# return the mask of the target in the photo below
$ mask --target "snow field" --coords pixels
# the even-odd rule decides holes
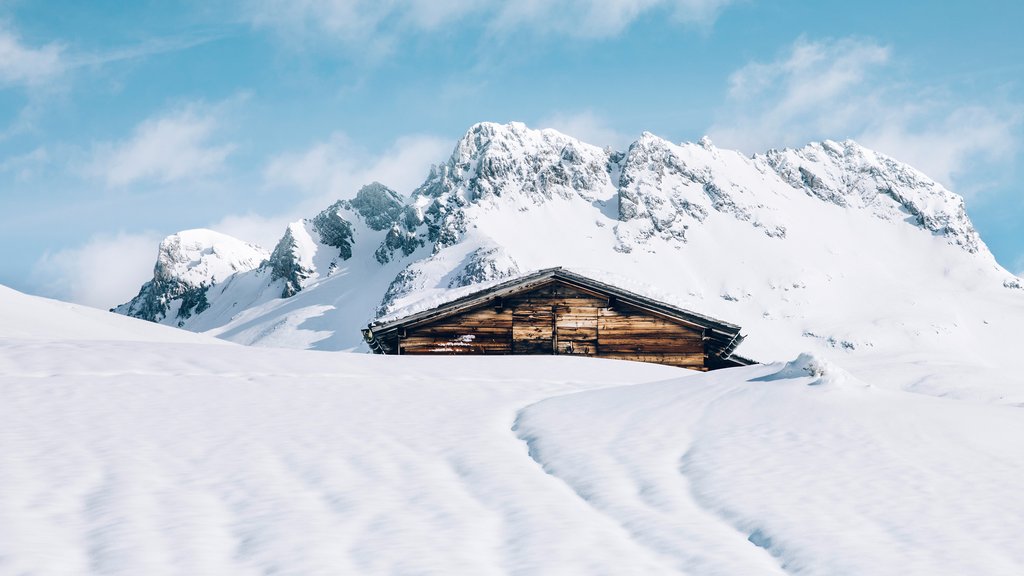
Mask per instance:
[[[1024,496],[1018,488],[1024,473],[1024,419],[1019,408],[937,398],[868,386],[844,374],[822,383],[812,377],[772,379],[781,364],[715,372],[690,379],[585,392],[548,400],[523,410],[517,423],[518,434],[530,444],[533,458],[599,510],[626,526],[635,540],[671,559],[679,571],[696,574],[1019,574],[1024,566],[1024,553],[1017,536],[1024,527]]]
[[[782,379],[779,364],[699,374],[655,365],[559,357],[449,358],[392,357],[195,344],[4,339],[0,352],[0,574],[260,574],[271,573],[660,574],[1019,574],[1024,558],[1015,538],[1024,528],[1024,499],[1016,485],[1024,475],[1024,421],[1017,407],[939,398],[866,386],[832,366],[822,378],[803,377],[799,364]]]
[[[405,357],[245,347],[136,320],[4,291],[0,304],[0,574],[716,574],[890,575],[918,574],[1021,574],[1024,556],[1017,537],[1024,532],[1024,416],[1014,399],[1020,380],[991,382],[965,362],[935,363],[927,353],[892,354],[885,364],[855,366],[860,379],[821,357],[702,374],[663,366],[570,357]],[[929,375],[905,392],[882,380],[908,381],[923,372]]]
[[[78,342],[49,347],[39,343],[5,341],[0,356],[0,573],[32,574],[397,573],[624,573],[636,569],[655,574],[664,566],[653,554],[626,538],[620,525],[596,512],[530,460],[511,428],[517,409],[536,400],[583,389],[679,375],[677,369],[569,359],[419,359],[208,346]],[[61,368],[51,368],[57,351]]]

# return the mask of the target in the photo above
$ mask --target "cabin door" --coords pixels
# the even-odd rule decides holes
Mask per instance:
[[[554,354],[554,328],[555,316],[553,308],[550,304],[523,303],[516,306],[513,312],[512,333],[512,354]]]
[[[554,311],[555,319],[555,347],[558,355],[567,355],[597,356],[598,326],[598,313],[599,309],[595,306],[579,305],[575,304],[569,305],[557,306]]]

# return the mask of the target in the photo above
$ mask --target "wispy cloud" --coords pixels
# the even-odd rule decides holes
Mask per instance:
[[[491,22],[491,28],[503,31],[530,29],[577,37],[602,38],[619,35],[629,27],[636,19],[649,12],[662,11],[680,23],[710,25],[725,7],[735,0],[568,0],[561,2],[552,2],[545,0],[522,0],[517,2],[500,3],[501,7]]]
[[[397,138],[388,148],[376,153],[367,151],[344,133],[339,132],[322,141],[316,142],[304,149],[280,154],[269,160],[263,173],[264,187],[296,197],[296,203],[286,212],[269,215],[247,212],[229,215],[209,225],[210,228],[270,248],[278,241],[287,223],[313,215],[339,199],[353,197],[360,187],[376,180],[403,194],[408,194],[426,179],[431,165],[446,160],[455,144],[452,140],[428,135],[407,135]]]
[[[799,144],[809,137],[824,133],[834,138],[847,136],[881,106],[872,76],[890,61],[890,49],[871,40],[844,39],[835,41],[815,42],[800,39],[776,60],[767,63],[751,62],[729,76],[728,103],[710,132],[718,144],[742,148],[749,152],[760,151],[768,147]]]
[[[5,158],[0,162],[0,173],[5,174],[12,174],[16,180],[26,181],[30,179],[38,173],[43,166],[50,162],[51,156],[47,148],[40,146],[26,153]]]
[[[225,33],[213,31],[201,31],[171,36],[159,36],[150,38],[135,44],[121,46],[99,51],[89,51],[67,52],[65,59],[67,69],[103,66],[114,63],[144,59],[153,56],[186,50],[225,38]]]
[[[404,194],[408,194],[427,177],[430,165],[447,159],[453,146],[452,140],[424,135],[408,135],[400,137],[387,149],[377,154],[369,153],[340,131],[324,141],[316,143],[302,151],[281,154],[270,161],[264,173],[267,187],[298,190],[321,201],[331,201],[352,196],[363,185],[373,181],[378,181]]]
[[[582,38],[605,38],[619,35],[644,14],[660,11],[679,23],[707,25],[712,24],[722,10],[737,0],[566,0],[558,3],[545,0],[521,0],[514,2],[495,0],[241,0],[249,20],[255,27],[273,30],[293,40],[308,42],[310,38],[326,39],[344,44],[358,53],[378,56],[392,52],[408,33],[441,31],[469,20],[481,30],[500,35],[523,31]]]
[[[222,38],[224,34],[211,31],[205,31],[165,37],[153,37],[135,44],[94,51],[75,49],[60,41],[53,41],[35,46],[27,44],[13,28],[0,25],[0,88],[20,87],[36,89],[50,86],[76,69],[102,66],[113,63],[141,59],[156,55],[184,50]]]
[[[193,104],[167,114],[145,120],[136,127],[131,137],[121,141],[96,144],[86,174],[105,181],[108,186],[123,186],[142,181],[166,183],[199,178],[219,171],[234,148],[233,144],[218,141],[216,132],[218,125],[216,109]]]
[[[912,87],[893,83],[886,75],[893,70],[892,49],[871,39],[846,38],[822,41],[798,40],[774,61],[749,63],[731,74],[726,105],[719,111],[718,120],[708,131],[717,144],[754,153],[773,147],[798,146],[813,140],[851,138],[911,164],[946,185],[954,185],[958,177],[968,169],[972,161],[999,162],[1011,157],[1018,144],[1015,128],[1021,121],[1020,107],[1002,105],[985,106],[955,102],[937,95],[943,93],[934,86]]]
[[[113,235],[104,234],[93,236],[83,245],[54,252],[46,252],[34,265],[32,273],[33,281],[44,295],[104,309],[108,309],[129,299],[136,294],[142,284],[152,277],[152,271],[161,237],[154,232],[132,233],[121,232]]]
[[[551,128],[587,143],[603,147],[608,146],[618,150],[624,150],[632,140],[630,136],[617,130],[610,125],[608,119],[592,110],[587,110],[571,113],[556,113],[542,119],[535,125],[539,128]]]
[[[39,46],[30,46],[24,43],[17,33],[7,28],[0,28],[0,88],[18,86],[33,88],[48,83],[63,73],[66,65],[64,58],[65,47],[58,43],[50,43]]]

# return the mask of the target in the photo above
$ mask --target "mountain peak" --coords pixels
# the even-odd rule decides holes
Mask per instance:
[[[852,140],[840,142],[826,140],[820,143],[811,143],[799,149],[770,150],[766,154],[755,156],[755,161],[765,163],[792,186],[822,200],[842,206],[868,210],[880,218],[892,221],[908,220],[925,229],[972,253],[987,251],[966,212],[963,198],[947,189],[911,166],[865,147]]]
[[[208,229],[201,228],[185,230],[168,236],[160,243],[154,272],[156,277],[167,280],[174,279],[189,285],[213,284],[237,272],[255,269],[267,256],[267,252],[258,246],[243,241],[231,236]]]
[[[180,322],[194,314],[202,313],[208,306],[207,293],[210,287],[237,274],[254,270],[268,257],[268,253],[260,247],[209,229],[189,229],[168,236],[160,243],[153,279],[142,286],[138,295],[129,302],[114,309],[116,312],[158,322],[170,317]]]

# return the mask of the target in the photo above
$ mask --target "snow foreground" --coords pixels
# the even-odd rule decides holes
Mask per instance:
[[[1019,407],[928,396],[867,385],[819,357],[803,356],[793,362],[700,374],[658,365],[563,357],[400,357],[159,341],[174,331],[139,321],[153,342],[132,341],[132,330],[64,338],[11,331],[10,308],[5,306],[0,341],[0,573],[7,574],[743,574],[1021,574],[1024,570],[1023,528],[1024,418]],[[67,320],[68,309],[49,310],[54,324]]]

